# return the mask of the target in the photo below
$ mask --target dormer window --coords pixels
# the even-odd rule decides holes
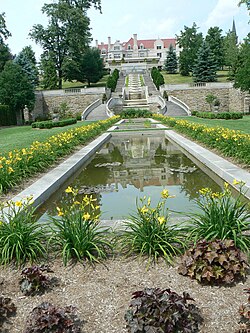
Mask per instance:
[[[157,49],[161,49],[162,48],[161,45],[157,45]]]
[[[142,44],[140,44],[140,49],[144,49],[144,45]]]
[[[131,45],[129,43],[127,49],[130,50],[131,50]]]

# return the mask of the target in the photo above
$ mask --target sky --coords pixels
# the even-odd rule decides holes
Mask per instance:
[[[109,35],[113,43],[117,40],[124,41],[128,41],[136,32],[139,39],[173,38],[183,30],[185,26],[191,27],[194,21],[197,25],[201,33],[205,36],[209,27],[218,26],[222,29],[224,35],[232,27],[233,17],[235,21],[237,33],[240,41],[247,36],[250,29],[248,12],[245,5],[238,7],[239,0],[102,0],[102,14],[93,8],[88,11],[88,15],[91,21],[91,32],[93,40],[92,45],[95,45],[95,40],[106,43]],[[31,45],[36,54],[38,60],[42,51],[40,47],[33,42],[29,37],[29,33],[33,25],[38,24],[46,26],[48,22],[46,15],[42,14],[41,9],[44,3],[49,3],[56,0],[0,0],[0,13],[5,12],[5,17],[7,28],[11,33],[13,37],[8,38],[7,42],[13,54],[17,54],[26,46]]]

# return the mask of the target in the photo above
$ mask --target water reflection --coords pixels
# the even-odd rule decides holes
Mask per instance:
[[[198,190],[204,187],[211,187],[213,191],[219,191],[222,189],[212,179],[203,172],[173,144],[165,139],[164,135],[158,133],[153,136],[148,134],[133,136],[130,133],[124,136],[116,135],[106,144],[102,148],[74,181],[72,185],[80,189],[80,197],[87,194],[96,197],[102,211],[102,218],[107,219],[113,218],[116,219],[128,216],[135,208],[135,199],[140,196],[147,195],[151,196],[153,205],[157,203],[160,197],[160,193],[163,188],[168,188],[170,193],[177,197],[169,201],[169,208],[178,211],[189,211],[195,208],[193,200],[198,196]],[[62,200],[65,200],[66,194],[63,194]]]

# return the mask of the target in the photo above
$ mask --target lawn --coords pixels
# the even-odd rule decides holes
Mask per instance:
[[[76,81],[75,82],[63,81],[62,89],[73,88],[85,88],[83,87],[87,86],[87,82],[85,83],[80,82]],[[105,75],[96,83],[91,83],[90,87],[105,87],[106,85],[107,80],[109,75]]]
[[[201,124],[205,125],[209,127],[213,127],[218,126],[227,128],[235,130],[239,130],[245,133],[250,134],[250,116],[245,116],[241,119],[235,120],[213,119],[207,119],[195,117],[191,116],[193,117],[178,117],[178,119],[182,119]]]
[[[193,81],[193,80],[192,76],[182,76],[179,74],[168,74],[164,71],[160,72],[163,74],[165,82],[165,84],[175,84],[192,83]],[[228,82],[228,71],[218,71],[217,74],[217,82]]]
[[[25,148],[31,145],[35,141],[40,141],[40,142],[44,141],[49,137],[72,128],[83,126],[90,124],[92,122],[79,121],[75,124],[63,127],[57,127],[50,129],[32,129],[31,126],[20,126],[5,128],[4,127],[0,128],[0,155],[1,155],[12,150],[17,149]]]

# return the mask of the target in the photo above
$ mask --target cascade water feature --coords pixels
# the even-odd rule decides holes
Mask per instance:
[[[132,73],[128,75],[128,86],[126,90],[125,98],[124,103],[124,108],[139,108],[148,109],[149,107],[148,102],[146,96],[146,89],[141,83],[140,74],[139,74]]]

